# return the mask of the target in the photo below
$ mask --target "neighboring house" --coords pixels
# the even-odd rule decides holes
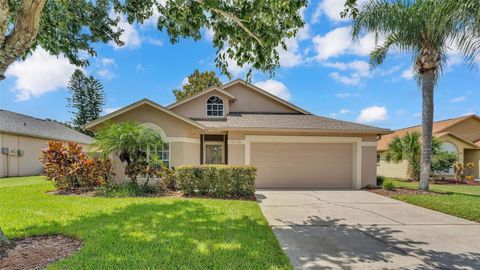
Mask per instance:
[[[47,146],[48,141],[72,141],[84,145],[90,144],[93,140],[92,138],[74,130],[52,121],[44,120],[5,110],[0,110],[0,144],[1,148],[0,159],[0,177],[37,175],[43,173],[43,168],[39,159],[41,154],[41,150]]]
[[[469,115],[461,117],[435,122],[433,125],[433,135],[439,138],[443,142],[442,147],[445,151],[458,153],[459,161],[465,164],[473,161],[475,165],[471,172],[477,179],[480,178],[480,117],[476,115]],[[407,132],[421,132],[421,125],[397,130],[392,134],[383,136],[378,143],[377,152],[377,174],[382,176],[404,178],[408,178],[408,166],[406,161],[399,163],[390,163],[385,160],[385,155],[389,144],[396,136],[400,137],[404,136]],[[445,175],[454,175],[453,169]]]
[[[136,121],[157,130],[166,142],[162,149],[156,149],[170,168],[182,165],[214,164],[251,165],[258,169],[256,182],[258,188],[360,188],[368,184],[375,184],[376,172],[376,154],[377,136],[390,133],[390,130],[317,116],[242,80],[236,80],[219,87],[212,87],[185,99],[165,107],[146,99],[141,100],[87,124],[85,128],[95,131],[108,122]],[[117,177],[124,179],[122,166],[117,167]]]

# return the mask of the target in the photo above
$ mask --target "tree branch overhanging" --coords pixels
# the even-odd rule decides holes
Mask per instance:
[[[214,12],[232,20],[250,36],[254,39],[263,47],[263,43],[262,39],[255,34],[249,29],[245,25],[242,21],[242,20],[232,14],[217,8],[209,7],[211,6],[206,6],[204,0],[193,0],[196,2],[204,6],[205,6]]]
[[[22,0],[20,11],[18,13],[17,18],[10,35],[5,36],[5,31],[2,35],[0,46],[0,80],[5,79],[4,74],[9,65],[15,61],[30,48],[38,33],[40,28],[40,22],[42,11],[47,0]],[[8,27],[8,17],[5,21],[6,26],[0,24],[0,27]],[[5,6],[4,0],[0,0],[0,4],[4,4],[0,7],[2,10]],[[1,24],[3,20],[0,20]]]

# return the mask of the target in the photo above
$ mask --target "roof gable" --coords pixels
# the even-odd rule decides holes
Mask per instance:
[[[236,102],[232,104],[231,109],[232,112],[250,112],[267,113],[271,112],[276,113],[297,113],[310,115],[311,113],[262,89],[241,79],[238,79],[233,81],[222,86],[223,89],[229,92],[234,92],[234,94],[237,98]],[[257,101],[251,100],[242,100],[241,94],[242,96],[244,94],[245,88],[256,96],[254,97],[250,95],[251,99],[260,99]],[[253,108],[242,108],[247,104],[252,106],[252,101],[258,104],[261,108],[263,104],[266,109],[261,110]],[[238,90],[238,86],[243,87],[243,90]],[[264,104],[259,100],[262,99]],[[273,110],[275,111],[268,111]]]
[[[122,114],[141,106],[147,104],[159,110],[191,125],[201,129],[206,127],[197,122],[182,116],[156,103],[148,99],[143,99],[120,109],[90,122],[85,125],[86,129],[90,130],[96,126],[114,117]]]
[[[470,141],[462,135],[463,132],[459,132],[462,128],[461,124],[471,119],[474,119],[480,121],[480,117],[476,115],[468,115],[465,116],[443,120],[434,122],[433,125],[432,131],[434,135],[438,135],[442,133],[446,133],[453,134],[457,137],[459,137],[463,140]],[[396,137],[402,137],[406,134],[410,132],[421,132],[421,125],[416,125],[418,126],[409,127],[397,130],[393,133],[388,135],[384,135],[378,143],[377,149],[382,151],[387,149],[390,142]],[[473,141],[470,142],[473,143]]]

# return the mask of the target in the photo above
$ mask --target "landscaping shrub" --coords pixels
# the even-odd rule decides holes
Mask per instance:
[[[176,181],[176,175],[175,170],[167,167],[162,167],[161,176],[164,188],[171,190],[175,190],[177,186]]]
[[[383,182],[382,187],[383,189],[392,191],[395,190],[395,185],[393,181],[389,180]]]
[[[84,152],[81,146],[73,142],[66,143],[50,141],[47,148],[42,151],[41,161],[44,167],[44,171],[48,179],[53,180],[57,189],[72,189],[80,187],[93,187],[104,186],[111,181],[114,175],[111,160],[95,157],[90,157]]]
[[[383,176],[378,176],[376,177],[377,185],[378,186],[382,186],[384,181],[385,181],[385,177]]]
[[[210,196],[222,198],[231,197],[246,197],[253,196],[255,191],[255,186],[256,168],[249,166],[208,165],[204,165],[200,166],[184,166],[177,168],[176,175],[177,184],[184,194],[189,195],[195,195]]]

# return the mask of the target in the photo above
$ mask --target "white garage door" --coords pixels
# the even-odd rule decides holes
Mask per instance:
[[[349,143],[251,143],[251,165],[257,167],[257,175],[256,184],[258,188],[353,188],[353,144]]]

